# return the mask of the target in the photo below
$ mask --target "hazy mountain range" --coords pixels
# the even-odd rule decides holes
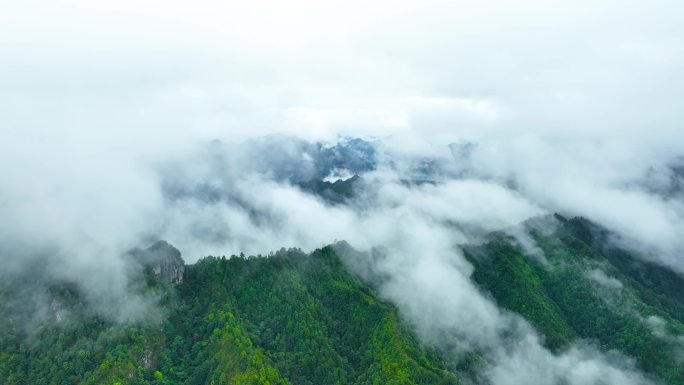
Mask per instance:
[[[434,156],[401,156],[383,147],[383,141],[346,138],[332,144],[307,142],[293,137],[274,136],[238,143],[209,142],[187,157],[157,166],[161,196],[168,213],[167,224],[147,232],[137,245],[160,238],[189,247],[194,254],[184,263],[179,250],[165,241],[111,255],[93,255],[88,273],[60,248],[35,249],[28,259],[5,272],[1,291],[0,377],[5,384],[484,384],[559,383],[684,384],[684,276],[679,268],[663,262],[658,250],[589,219],[547,212],[524,198],[526,191],[514,177],[499,178],[481,173],[472,162],[477,143],[453,144]],[[681,169],[673,165],[667,181],[655,192],[670,200],[680,199]],[[265,255],[249,256],[251,248],[282,242]],[[222,254],[197,254],[202,245],[225,250]],[[648,174],[634,185],[648,182]],[[319,239],[329,240],[312,248]]]

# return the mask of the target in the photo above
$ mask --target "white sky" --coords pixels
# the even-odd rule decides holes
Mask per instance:
[[[682,2],[672,1],[464,1],[246,1],[242,2],[184,1],[66,1],[7,1],[0,6],[0,102],[9,108],[0,121],[5,135],[18,136],[17,130],[39,132],[58,130],[80,137],[83,131],[132,131],[133,138],[149,142],[163,133],[184,143],[188,137],[232,139],[272,132],[291,133],[310,138],[331,138],[337,134],[429,136],[435,144],[462,137],[477,138],[530,132],[557,137],[582,135],[602,139],[637,130],[656,131],[667,135],[680,131],[682,86]],[[647,140],[658,146],[672,143],[637,134],[639,141]]]
[[[468,278],[442,259],[453,251],[455,231],[435,224],[440,220],[474,222],[487,230],[516,223],[529,216],[558,210],[588,217],[657,252],[647,257],[684,272],[684,201],[656,196],[635,183],[650,173],[653,183],[669,181],[666,164],[684,153],[684,0],[578,0],[574,1],[508,0],[325,1],[91,0],[0,0],[0,216],[0,266],[9,271],[48,249],[68,276],[83,280],[86,287],[112,296],[125,291],[125,269],[118,256],[146,234],[166,227],[165,237],[194,261],[209,246],[219,253],[238,253],[246,244],[263,253],[285,246],[315,247],[345,237],[365,247],[379,242],[393,247],[398,275],[416,281],[398,282],[397,300],[420,314],[443,314],[430,322],[456,320],[459,327],[503,324],[498,310],[478,295]],[[191,152],[197,142],[216,138],[233,142],[269,133],[284,133],[311,139],[334,139],[337,135],[380,136],[399,154],[433,153],[437,147],[462,139],[479,143],[471,164],[485,181],[457,181],[434,187],[382,186],[379,205],[363,218],[344,208],[330,207],[294,189],[263,182],[235,181],[247,201],[279,219],[270,225],[252,222],[244,207],[222,203],[169,205],[160,192],[159,174],[151,165],[174,160],[194,178],[204,165]],[[585,356],[572,349],[557,356],[544,351],[535,339],[503,358],[496,383],[543,381],[571,376],[579,383],[589,383],[583,373],[613,383],[642,382],[633,372],[620,373],[593,354]],[[230,238],[225,244],[206,245],[213,233]],[[515,192],[503,186],[511,179],[519,187]],[[480,317],[477,322],[457,322],[464,316]],[[419,268],[401,261],[403,251]]]
[[[16,1],[0,0],[0,202],[5,202],[4,212],[27,218],[39,207],[56,214],[28,219],[27,230],[36,225],[59,228],[59,212],[82,213],[73,217],[76,224],[95,209],[111,213],[97,218],[104,234],[129,223],[119,213],[140,213],[159,199],[154,172],[148,168],[150,160],[166,159],[188,149],[198,141],[218,138],[230,142],[274,132],[312,139],[334,139],[337,135],[382,136],[401,153],[429,153],[451,141],[468,140],[480,143],[473,165],[483,174],[500,180],[515,179],[522,193],[544,208],[588,216],[633,237],[682,249],[678,235],[684,230],[684,206],[631,187],[654,166],[661,181],[668,179],[661,167],[684,153],[684,47],[684,2],[663,0],[493,1],[226,1]],[[678,264],[672,256],[659,259]]]

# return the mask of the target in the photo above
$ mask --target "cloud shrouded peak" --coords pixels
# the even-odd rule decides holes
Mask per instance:
[[[54,276],[75,281],[101,299],[126,295],[130,277],[125,252],[161,238],[178,247],[190,263],[207,254],[266,253],[284,247],[311,249],[344,239],[363,252],[383,250],[388,256],[375,267],[391,278],[381,289],[416,325],[457,333],[467,343],[488,351],[494,365],[489,376],[496,385],[520,381],[529,373],[546,382],[590,383],[598,379],[621,384],[633,373],[635,383],[644,382],[629,363],[619,365],[595,349],[576,346],[558,354],[546,350],[531,327],[503,310],[478,290],[470,278],[473,268],[459,248],[498,230],[513,233],[523,220],[555,213],[584,216],[617,234],[615,241],[674,271],[684,272],[684,214],[682,158],[684,154],[684,98],[682,1],[485,1],[271,1],[233,2],[195,1],[28,1],[4,5],[0,17],[0,254],[3,273],[23,272],[41,262]],[[337,202],[320,193],[355,176]],[[514,341],[499,349],[505,335],[515,335]],[[605,274],[591,275],[611,283]]]

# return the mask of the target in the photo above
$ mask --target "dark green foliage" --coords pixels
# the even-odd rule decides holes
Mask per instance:
[[[476,269],[472,278],[492,294],[502,307],[516,311],[529,320],[545,337],[546,345],[553,350],[565,345],[576,337],[576,333],[564,319],[557,304],[546,294],[543,282],[544,270],[539,268],[538,262],[522,256],[519,250],[510,246],[511,241],[500,236],[485,245],[484,250],[472,250],[466,251],[467,256]],[[481,253],[486,252],[485,260],[472,257],[472,253]]]
[[[309,256],[295,250],[282,251],[268,258],[207,258],[188,268],[186,281],[180,289],[182,293],[194,293],[198,303],[188,303],[187,312],[205,314],[218,306],[230,309],[243,322],[255,345],[261,348],[283,376],[295,384],[385,384],[456,383],[456,377],[429,361],[410,332],[402,325],[393,307],[378,300],[369,288],[346,271],[331,248],[324,248]]]
[[[231,384],[458,384],[455,373],[446,370],[439,359],[426,353],[399,317],[395,308],[379,299],[369,287],[347,272],[331,248],[325,248],[308,255],[296,250],[283,250],[269,257],[206,258],[186,268],[183,283],[176,286],[152,285],[149,290],[166,290],[164,306],[167,316],[163,323],[143,322],[121,326],[83,313],[79,322],[48,322],[33,336],[25,335],[14,326],[0,330],[0,379],[3,384],[184,384],[192,385]]]
[[[28,295],[41,285],[30,282],[0,285],[0,383],[4,385],[119,384],[161,385],[276,384],[435,384],[480,383],[488,364],[477,352],[462,350],[457,337],[445,332],[439,346],[423,347],[393,306],[379,299],[372,287],[347,271],[331,247],[326,247],[309,255],[294,249],[280,251],[268,257],[207,257],[185,268],[182,283],[176,284],[183,269],[176,259],[138,258],[142,270],[131,289],[158,298],[158,305],[148,313],[163,312],[163,317],[118,324],[91,312],[74,284],[50,283],[34,298]],[[540,251],[532,254],[510,237],[496,232],[484,244],[463,248],[474,269],[472,279],[502,307],[522,315],[539,331],[550,350],[561,351],[575,341],[589,341],[605,351],[617,351],[634,358],[637,365],[666,384],[684,384],[684,322],[684,277],[615,246],[608,232],[582,219],[558,218],[558,228],[552,233],[529,229]],[[364,277],[371,282],[376,278],[370,266]]]
[[[512,238],[499,234],[493,235],[488,243],[481,246],[465,248],[466,254],[476,268],[473,277],[480,286],[491,294],[500,305],[525,317],[545,338],[546,345],[553,349],[558,349],[579,338],[595,341],[604,351],[616,350],[636,359],[637,363],[644,371],[654,374],[669,384],[684,384],[684,366],[681,361],[682,343],[680,338],[684,333],[684,326],[681,322],[684,281],[679,274],[640,259],[614,245],[609,240],[608,233],[583,219],[567,220],[559,216],[559,227],[552,235],[531,231],[544,257],[527,255]]]

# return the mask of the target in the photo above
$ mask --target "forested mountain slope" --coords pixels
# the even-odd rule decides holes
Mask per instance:
[[[556,351],[581,338],[596,343],[605,351],[615,350],[635,359],[641,369],[656,376],[668,384],[684,384],[684,279],[681,275],[654,263],[647,262],[614,245],[607,231],[582,218],[567,219],[556,215],[556,229],[552,232],[542,231],[532,223],[528,228],[539,250],[526,250],[510,237],[502,234],[492,234],[484,245],[466,248],[466,255],[475,267],[473,278],[484,290],[488,291],[499,305],[523,316],[544,336],[546,345]]]
[[[183,282],[174,287],[159,280],[153,267],[148,269],[149,290],[160,292],[166,321],[149,320],[131,324],[115,324],[88,313],[79,303],[77,290],[52,286],[50,295],[71,313],[70,317],[57,317],[35,331],[25,331],[22,324],[4,316],[0,342],[0,378],[3,384],[351,384],[457,384],[460,380],[434,355],[426,353],[399,317],[395,308],[379,299],[370,288],[345,270],[333,250],[328,247],[308,255],[296,250],[282,251],[268,257],[206,258],[186,268]],[[12,295],[12,289],[5,288],[3,295]]]
[[[338,255],[351,247],[344,243],[305,254],[297,249],[283,250],[268,256],[207,257],[191,265],[184,265],[177,250],[163,241],[145,250],[135,250],[130,254],[141,270],[131,290],[157,299],[157,304],[143,311],[144,315],[132,321],[116,322],[92,310],[77,286],[61,282],[44,282],[44,291],[38,291],[41,277],[4,282],[0,291],[0,382],[7,385],[38,384],[431,384],[488,383],[482,373],[491,364],[476,350],[456,359],[438,345],[421,343],[398,309],[377,295],[381,282],[366,273],[364,283]],[[567,219],[559,216],[527,222],[526,232],[534,242],[524,248],[517,239],[503,233],[491,233],[484,243],[462,248],[474,269],[471,279],[502,308],[524,317],[539,333],[550,351],[561,352],[575,343],[595,345],[604,352],[617,352],[633,359],[638,367],[659,383],[684,384],[684,277],[614,245],[609,232],[581,218]],[[459,341],[442,341],[449,346]]]

